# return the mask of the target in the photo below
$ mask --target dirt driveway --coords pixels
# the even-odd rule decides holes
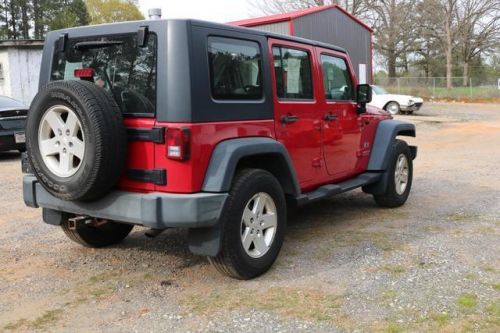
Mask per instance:
[[[22,202],[20,162],[17,154],[0,152],[0,331],[109,331],[113,332],[184,331],[232,332],[239,331],[271,332],[352,331],[500,331],[500,105],[460,104],[427,104],[418,116],[402,117],[417,124],[418,138],[409,140],[419,146],[413,189],[407,204],[395,210],[377,208],[370,196],[354,191],[308,207],[298,212],[290,222],[286,240],[278,261],[269,273],[252,281],[237,281],[218,275],[204,259],[192,255],[187,251],[186,232],[182,230],[168,230],[153,240],[145,238],[144,229],[138,228],[119,246],[97,250],[80,247],[67,239],[59,228],[42,223],[40,210],[26,208]]]

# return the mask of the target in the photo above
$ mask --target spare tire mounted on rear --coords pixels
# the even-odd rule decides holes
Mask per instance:
[[[54,81],[41,89],[32,102],[28,116],[26,129],[27,149],[29,159],[37,178],[45,189],[58,198],[65,200],[92,200],[103,196],[117,183],[124,167],[126,154],[126,135],[120,110],[114,99],[105,90],[90,82],[82,81]]]

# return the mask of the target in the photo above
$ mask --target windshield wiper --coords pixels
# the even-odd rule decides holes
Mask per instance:
[[[125,42],[121,41],[107,40],[109,41],[86,41],[78,42],[74,45],[74,49],[77,50],[83,50],[100,48],[104,48],[123,44]]]

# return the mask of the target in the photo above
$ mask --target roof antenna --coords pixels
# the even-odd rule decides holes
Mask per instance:
[[[150,20],[157,20],[161,19],[161,14],[162,16],[161,9],[162,8],[150,8],[148,11],[148,16]]]

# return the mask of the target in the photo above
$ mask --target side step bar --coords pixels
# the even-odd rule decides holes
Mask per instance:
[[[324,185],[313,191],[306,193],[304,193],[297,197],[297,202],[298,206],[300,206],[321,200],[322,199],[334,195],[338,194],[363,186],[373,183],[377,182],[382,175],[382,173],[372,172],[367,172],[362,174],[361,174],[354,178],[335,184],[330,184]]]

